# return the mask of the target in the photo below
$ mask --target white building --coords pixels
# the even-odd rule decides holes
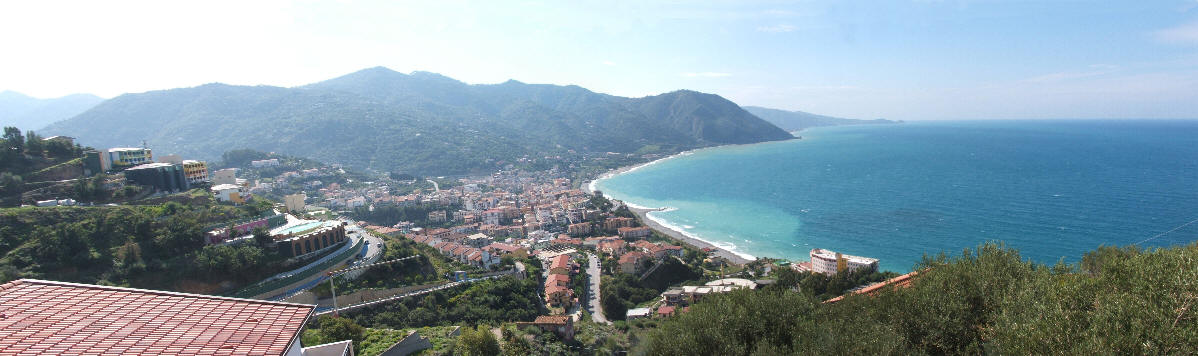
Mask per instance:
[[[652,312],[649,308],[636,308],[627,310],[626,315],[626,320],[630,320],[629,321],[642,318],[646,318],[650,316]]]
[[[359,196],[352,198],[348,199],[345,204],[347,209],[352,209],[366,205],[366,201],[365,197]]]
[[[216,198],[220,201],[239,203],[244,203],[240,186],[233,184],[220,184],[211,188],[212,192],[216,195]]]
[[[130,167],[153,162],[152,151],[147,148],[125,147],[119,147],[100,151],[99,156],[102,170],[110,170],[116,167]]]
[[[252,167],[258,168],[265,167],[273,167],[281,165],[277,158],[275,159],[259,160],[255,160],[250,162]]]
[[[878,259],[857,256],[845,255],[829,250],[816,248],[810,251],[812,271],[828,275],[834,274],[842,270],[847,271],[851,271],[863,268],[877,268]]]

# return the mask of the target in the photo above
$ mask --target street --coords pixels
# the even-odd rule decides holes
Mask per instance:
[[[352,237],[356,237],[355,240],[363,238],[369,243],[366,254],[360,263],[365,264],[376,262],[381,258],[384,244],[383,240],[367,232],[357,224],[357,222],[346,217],[341,217],[339,220],[347,223],[347,234]]]
[[[586,269],[589,276],[590,283],[587,302],[592,320],[598,323],[610,324],[603,314],[602,307],[600,300],[600,291],[601,275],[599,265],[599,258],[593,254],[588,254],[588,265]]]

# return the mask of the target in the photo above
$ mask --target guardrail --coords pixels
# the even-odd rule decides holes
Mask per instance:
[[[453,282],[430,288],[401,294],[394,296],[337,308],[336,312],[341,312],[384,303],[406,298],[422,295],[436,291],[452,288],[461,285],[489,279],[499,278],[508,275],[506,274],[485,277],[463,280],[464,281]],[[318,308],[315,314],[317,316],[329,314],[334,312],[333,307]]]
[[[272,291],[298,282],[311,277],[335,265],[359,252],[365,240],[361,239],[353,247],[342,252],[336,256],[316,265],[311,265],[306,269],[286,277],[267,282],[261,283],[247,287],[232,294],[233,297],[248,298]]]

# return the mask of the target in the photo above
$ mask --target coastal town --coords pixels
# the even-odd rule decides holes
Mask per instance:
[[[859,270],[877,271],[877,260],[813,249],[810,262],[792,263],[770,259],[749,260],[678,232],[649,225],[643,210],[635,210],[594,190],[567,170],[527,171],[510,167],[488,175],[451,178],[352,173],[339,166],[265,153],[252,153],[250,158],[209,168],[209,163],[173,155],[156,156],[149,147],[81,149],[80,179],[101,179],[102,189],[132,193],[105,206],[120,206],[141,200],[182,202],[205,196],[215,204],[254,209],[255,214],[208,225],[201,240],[205,249],[256,245],[289,262],[288,270],[229,290],[221,287],[193,290],[255,300],[313,305],[315,315],[363,316],[397,304],[503,278],[533,281],[535,301],[528,318],[494,328],[524,335],[527,327],[552,335],[565,347],[581,347],[578,333],[653,328],[650,321],[684,314],[708,295],[771,286],[781,271],[830,275]],[[31,196],[30,208],[97,206],[97,202]],[[393,342],[386,350],[410,349],[412,343],[429,344],[428,337],[415,332]],[[370,272],[381,269],[396,271],[401,264],[416,275],[394,276]],[[613,351],[631,346],[622,337],[609,346]],[[650,160],[660,156],[646,155],[625,159]],[[47,138],[70,143],[70,137]]]
[[[1198,0],[1077,2],[1067,1],[359,1],[325,0],[219,1],[55,1],[0,1],[0,33],[6,34],[0,65],[0,355],[564,356],[819,355],[1198,355],[1198,19]]]

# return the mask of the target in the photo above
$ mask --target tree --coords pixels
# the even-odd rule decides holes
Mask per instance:
[[[72,145],[67,142],[55,140],[56,141],[50,141],[45,143],[45,150],[50,156],[55,157],[78,156],[82,154],[82,149],[76,145]]]
[[[522,356],[534,354],[534,351],[531,344],[523,338],[517,335],[508,328],[503,328],[502,333],[504,342],[502,348],[502,355],[509,356]]]
[[[269,245],[274,244],[274,239],[266,229],[261,227],[255,227],[252,232],[255,243],[260,247],[264,249],[268,249]]]
[[[477,328],[462,327],[460,335],[455,346],[455,354],[465,356],[488,356],[500,354],[501,350],[498,342],[492,333],[484,325],[478,325]]]
[[[20,129],[13,127],[5,127],[3,137],[6,148],[17,153],[23,153],[24,149],[25,141]]]
[[[818,303],[804,295],[779,291],[757,291],[742,289],[728,293],[709,296],[692,307],[691,311],[666,321],[661,327],[650,332],[646,345],[647,355],[748,355],[754,351],[763,349],[789,354],[797,338],[809,333],[817,324],[814,311]]]
[[[45,145],[40,136],[33,131],[27,131],[26,136],[25,150],[28,153],[35,156],[40,156],[43,154]]]
[[[789,289],[798,287],[803,277],[796,271],[790,268],[778,268],[776,274],[776,281],[774,284],[774,288]]]
[[[331,317],[326,315],[318,317],[319,332],[321,340],[326,343],[348,340],[353,340],[353,345],[359,345],[363,339],[364,328],[356,323],[351,319],[347,318]]]
[[[0,173],[0,195],[14,195],[23,192],[23,180],[21,176],[12,174],[8,172]]]
[[[267,153],[250,149],[236,149],[222,153],[222,162],[227,167],[244,167],[249,165],[251,161],[265,159],[271,156]]]

